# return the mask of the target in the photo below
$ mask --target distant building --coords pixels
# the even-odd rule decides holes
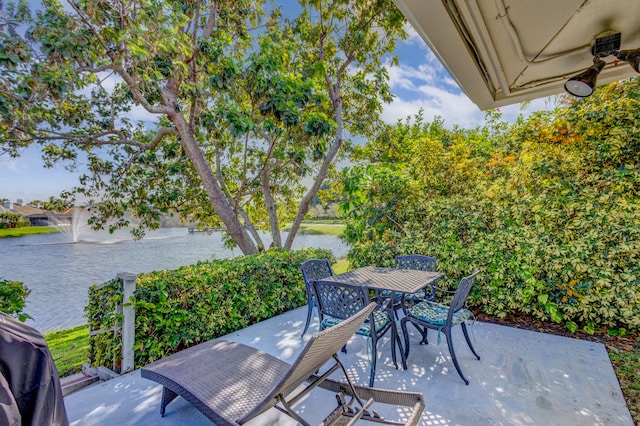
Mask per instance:
[[[8,212],[20,214],[34,226],[71,226],[73,218],[73,209],[70,209],[65,212],[59,213],[22,205],[22,200],[18,199],[14,204],[9,201],[4,201],[3,210]]]

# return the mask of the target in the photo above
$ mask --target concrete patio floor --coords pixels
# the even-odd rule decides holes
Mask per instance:
[[[482,360],[476,360],[467,347],[459,327],[453,331],[457,357],[470,385],[466,386],[453,367],[444,337],[438,346],[436,332],[430,332],[430,345],[419,345],[417,332],[413,331],[407,371],[395,369],[390,356],[390,340],[386,337],[379,344],[375,387],[423,392],[426,406],[420,425],[601,425],[634,426],[605,347],[601,344],[518,329],[487,323],[476,322],[470,327],[472,341]],[[212,423],[181,397],[169,404],[164,418],[160,416],[159,410],[162,388],[159,384],[142,378],[138,370],[111,380],[94,384],[65,397],[65,405],[71,425],[208,425]],[[290,363],[296,358],[304,343],[300,336],[306,316],[306,306],[228,335],[224,338],[258,348]],[[347,347],[348,353],[339,356],[358,385],[368,384],[368,362],[367,339],[355,335]],[[318,424],[335,406],[335,396],[323,390],[314,390],[294,408],[312,424]],[[255,425],[292,425],[297,423],[273,409],[250,422]],[[391,417],[402,417],[402,412],[382,413]],[[317,322],[310,327],[312,333],[317,330]]]

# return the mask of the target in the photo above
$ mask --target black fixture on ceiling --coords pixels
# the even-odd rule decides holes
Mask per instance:
[[[626,61],[637,73],[640,73],[640,48],[632,50],[616,51],[618,52],[613,53],[616,58],[620,60]]]
[[[564,86],[566,91],[577,97],[586,97],[592,94],[596,85],[597,78],[599,74],[605,66],[606,62],[596,56],[593,59],[594,64],[586,70],[566,81]]]
[[[596,38],[591,50],[593,57],[593,65],[588,68],[584,71],[570,78],[564,85],[566,91],[571,94],[577,97],[585,97],[591,95],[595,88],[598,76],[607,63],[602,58],[612,55],[618,59],[627,62],[636,72],[640,73],[640,48],[632,50],[619,50],[621,42],[621,33],[611,33]]]

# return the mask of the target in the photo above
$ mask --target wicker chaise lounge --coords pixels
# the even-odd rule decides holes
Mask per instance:
[[[242,344],[218,339],[212,340],[179,352],[142,368],[141,376],[164,385],[160,412],[164,416],[166,406],[178,395],[182,396],[218,426],[244,424],[272,407],[276,408],[304,425],[310,425],[291,408],[315,387],[327,389],[337,394],[338,405],[321,424],[326,425],[344,425],[362,418],[385,424],[416,425],[425,406],[422,394],[414,392],[395,391],[357,386],[353,385],[336,354],[362,324],[375,307],[374,302],[341,324],[313,335],[293,364],[289,364],[261,351]],[[386,420],[373,411],[377,404],[389,404],[402,406],[402,420]],[[338,369],[343,370],[346,382],[335,381],[327,378]],[[328,370],[323,369],[320,377],[315,373],[332,358],[334,362]],[[309,383],[302,391],[297,389],[305,382]]]

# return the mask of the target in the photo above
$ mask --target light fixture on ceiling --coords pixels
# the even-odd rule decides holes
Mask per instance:
[[[585,97],[591,95],[594,90],[598,76],[607,63],[600,58],[612,55],[619,60],[626,61],[636,72],[640,73],[640,48],[632,50],[619,50],[621,42],[621,36],[620,32],[608,31],[596,37],[591,49],[593,57],[593,65],[581,73],[569,79],[565,84],[565,90],[572,95],[579,97]]]
[[[564,86],[567,92],[577,97],[586,97],[592,94],[596,85],[597,77],[607,63],[595,55],[593,59],[594,64],[586,70],[579,74],[569,79]]]
[[[640,48],[632,50],[617,51],[613,54],[617,59],[622,60],[628,62],[631,67],[637,72],[640,73]]]

